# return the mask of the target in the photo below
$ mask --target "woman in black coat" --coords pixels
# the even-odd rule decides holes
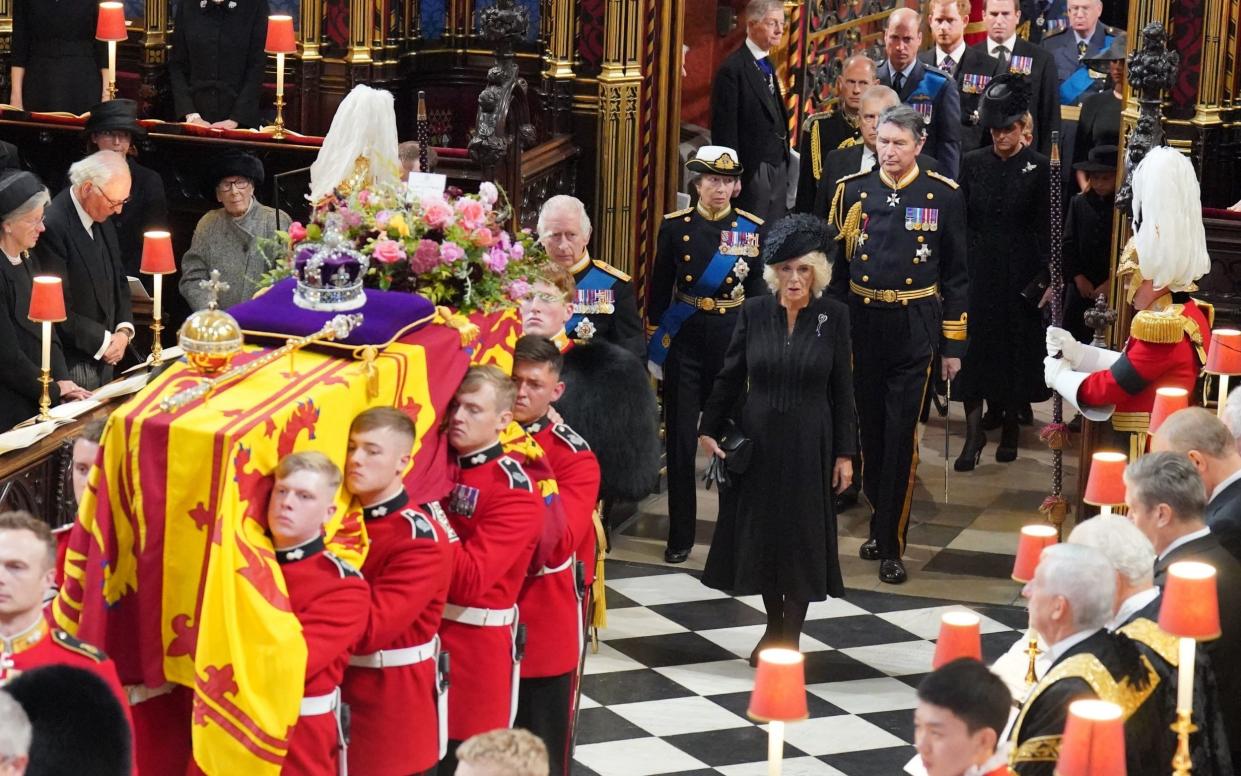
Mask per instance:
[[[37,177],[28,172],[7,170],[0,174],[0,326],[0,404],[0,433],[37,414],[41,390],[40,384],[42,339],[41,324],[30,321],[28,315],[34,276],[41,274],[28,252],[35,245],[43,230],[43,211],[49,200],[47,191]],[[52,403],[86,397],[90,394],[68,379],[68,371],[59,342],[53,332],[50,395]]]
[[[1002,433],[995,460],[1009,463],[1017,457],[1020,412],[1030,403],[1045,400],[1050,394],[1043,380],[1044,334],[1038,303],[1043,290],[1035,282],[1046,272],[1049,243],[1049,159],[1025,145],[1024,136],[1029,127],[1029,86],[1023,77],[1005,73],[989,82],[980,104],[980,124],[991,132],[992,145],[964,155],[960,179],[967,210],[967,251],[969,270],[969,346],[951,395],[964,401],[967,423],[965,447],[953,466],[958,471],[970,471],[977,465],[987,438],[982,429],[982,400],[1002,415]]]
[[[103,94],[103,73],[107,67],[106,49],[95,38],[99,0],[15,0],[12,13],[11,104],[24,110],[46,112],[61,111],[79,115],[107,96]]]
[[[750,659],[753,665],[760,649],[779,644],[797,648],[809,602],[845,593],[839,565],[833,497],[850,485],[856,437],[848,308],[822,295],[832,273],[826,255],[830,239],[825,221],[800,213],[785,218],[772,227],[764,243],[764,277],[774,294],[748,299],[742,307],[724,362],[700,420],[700,446],[728,463],[718,443],[732,409],[742,400],[740,430],[753,445],[748,466],[722,496],[720,515],[703,575],[704,584],[736,595],[763,594],[768,627]]]
[[[173,93],[175,117],[194,124],[225,129],[258,127],[260,123],[260,95],[266,60],[264,49],[269,11],[267,0],[182,0],[177,14],[169,59],[169,75]]]

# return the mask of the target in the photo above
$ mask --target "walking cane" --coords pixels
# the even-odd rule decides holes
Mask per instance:
[[[1063,230],[1061,164],[1059,141],[1059,132],[1053,132],[1049,167],[1050,245],[1049,263],[1051,296],[1050,301],[1052,322],[1057,326],[1063,326],[1063,284],[1062,242]],[[1063,495],[1063,449],[1068,440],[1068,429],[1063,418],[1063,401],[1059,393],[1053,391],[1052,420],[1040,433],[1040,439],[1048,445],[1052,452],[1052,466],[1053,472],[1052,493],[1044,501],[1039,510],[1056,528],[1059,535],[1070,506]]]

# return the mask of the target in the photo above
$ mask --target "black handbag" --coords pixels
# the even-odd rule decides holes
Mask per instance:
[[[724,463],[728,471],[733,474],[743,474],[749,466],[753,448],[753,441],[742,432],[735,423],[730,420],[725,422],[724,428],[718,443],[720,447],[725,453]]]

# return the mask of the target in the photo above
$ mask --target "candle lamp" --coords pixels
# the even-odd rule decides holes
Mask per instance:
[[[1156,390],[1155,400],[1151,412],[1149,426],[1149,433],[1154,434],[1166,419],[1171,415],[1180,410],[1188,407],[1188,389],[1176,387],[1161,387]]]
[[[1022,526],[1011,579],[1023,584],[1030,582],[1034,577],[1041,554],[1045,547],[1058,543],[1058,531],[1055,526],[1043,524]],[[1027,649],[1028,665],[1025,680],[1027,684],[1032,685],[1037,681],[1036,668],[1037,657],[1040,653],[1038,642],[1038,634],[1031,625],[1029,629]]]
[[[1101,514],[1112,514],[1113,508],[1124,506],[1126,491],[1123,476],[1128,457],[1122,453],[1113,451],[1102,451],[1093,454],[1083,501],[1088,504],[1101,507]]]
[[[941,624],[931,668],[937,669],[957,659],[968,658],[981,661],[980,618],[972,612],[955,611],[944,613],[941,618]]]
[[[153,341],[151,355],[153,368],[162,365],[162,347],[161,343],[162,321],[162,275],[174,273],[176,269],[170,232],[164,231],[146,231],[144,235],[140,272],[153,275],[153,321],[152,325]]]
[[[797,650],[778,648],[768,648],[759,653],[755,682],[747,713],[753,721],[769,723],[768,776],[778,776],[781,772],[785,723],[808,719],[808,708],[805,689],[804,658]]]
[[[1221,635],[1215,568],[1207,563],[1185,561],[1171,564],[1161,601],[1158,622],[1160,628],[1179,638],[1177,717],[1171,728],[1177,734],[1178,744],[1172,763],[1174,776],[1186,776],[1192,771],[1188,737],[1198,729],[1192,722],[1192,705],[1196,641],[1216,639]]]
[[[265,51],[276,56],[276,70],[277,80],[275,104],[276,110],[273,137],[279,139],[285,138],[283,113],[284,103],[284,83],[285,55],[296,53],[297,49],[292,17],[288,15],[269,15]]]
[[[50,405],[52,324],[66,320],[66,313],[61,278],[54,276],[34,276],[33,281],[28,316],[30,320],[41,324],[42,334],[41,371],[40,375],[41,391],[38,420],[45,421],[50,419]]]
[[[109,1],[99,3],[96,33],[96,39],[107,42],[108,54],[108,81],[107,90],[108,100],[115,99],[117,95],[116,76],[116,61],[117,43],[127,39],[127,32],[123,2]]]
[[[1241,375],[1241,330],[1231,329],[1216,329],[1211,332],[1211,339],[1204,371],[1219,376],[1219,389],[1217,401],[1217,415],[1221,417],[1227,397],[1230,376]]]
[[[1126,776],[1126,767],[1122,708],[1115,703],[1099,700],[1080,700],[1071,703],[1055,768],[1056,776]]]

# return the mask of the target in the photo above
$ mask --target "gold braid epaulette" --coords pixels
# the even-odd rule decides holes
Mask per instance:
[[[812,168],[813,177],[816,182],[821,179],[823,170],[821,142],[819,129],[820,121],[814,121],[811,125],[810,129],[811,135],[811,146]]]
[[[932,170],[925,170],[928,177],[935,179],[949,186],[954,190],[959,188],[958,182],[951,178]]]
[[[1177,304],[1160,311],[1142,310],[1135,315],[1131,323],[1130,334],[1134,339],[1153,344],[1174,344],[1180,342],[1187,333],[1187,323],[1193,323],[1190,319],[1183,315],[1184,306]],[[1201,343],[1201,332],[1198,332],[1198,342]],[[1195,322],[1194,329],[1198,328]]]
[[[851,261],[861,234],[862,203],[858,200],[850,209],[844,220],[842,231],[845,242],[845,255],[847,260]]]
[[[1144,617],[1135,620],[1121,627],[1118,631],[1133,640],[1150,648],[1173,667],[1177,667],[1179,663],[1179,639],[1161,628],[1154,622]]]

